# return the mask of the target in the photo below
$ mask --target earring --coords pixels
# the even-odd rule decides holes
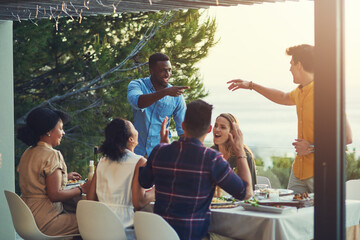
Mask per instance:
[[[50,134],[49,133],[45,134],[49,137],[50,137]]]

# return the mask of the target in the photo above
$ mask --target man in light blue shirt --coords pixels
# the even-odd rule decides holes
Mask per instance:
[[[133,110],[134,120],[134,125],[139,133],[138,144],[134,151],[137,154],[145,156],[149,156],[153,148],[160,143],[160,136],[159,134],[163,120],[167,117],[170,119],[172,115],[176,125],[177,134],[180,136],[184,134],[181,124],[183,122],[186,110],[186,105],[182,93],[190,87],[178,86],[173,86],[168,83],[171,75],[171,65],[169,57],[167,55],[160,53],[155,53],[149,57],[149,63],[150,77],[143,78],[131,81],[128,86],[127,95],[128,100]]]

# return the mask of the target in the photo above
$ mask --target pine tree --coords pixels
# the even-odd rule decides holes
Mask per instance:
[[[55,27],[55,22],[48,19],[41,20],[35,25],[31,22],[14,22],[14,75],[15,123],[17,127],[23,124],[27,113],[36,106],[50,106],[67,112],[72,115],[72,121],[65,126],[66,133],[63,143],[58,147],[61,149],[70,171],[77,171],[85,175],[88,160],[90,160],[93,146],[101,144],[103,138],[102,131],[108,121],[115,117],[121,117],[132,120],[132,113],[126,97],[128,83],[136,78],[149,76],[147,61],[151,53],[162,52],[170,56],[173,69],[172,84],[192,87],[184,95],[187,102],[204,97],[208,94],[203,85],[196,63],[207,55],[210,48],[216,44],[215,38],[216,24],[214,19],[203,18],[201,10],[187,10],[174,12],[126,13],[108,16],[103,15],[83,18],[81,24],[77,21],[66,18],[59,19],[58,28]],[[26,147],[17,140],[16,145],[17,161]]]

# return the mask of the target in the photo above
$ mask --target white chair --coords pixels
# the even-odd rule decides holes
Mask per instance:
[[[104,203],[96,201],[82,200],[78,202],[76,213],[78,224],[79,229],[81,236],[84,240],[97,240],[101,239],[112,240],[127,240],[124,228],[121,220],[116,214],[113,210]]]
[[[271,184],[270,180],[266,177],[262,176],[257,176],[257,184],[268,184],[269,188],[271,188]]]
[[[80,236],[80,234],[75,234],[63,236],[50,236],[45,234],[41,232],[36,224],[34,217],[31,211],[24,201],[15,193],[10,191],[4,190],[5,196],[6,197],[11,214],[14,227],[19,236],[24,239],[29,240],[34,240],[57,239],[61,239],[68,238],[76,236]]]
[[[348,180],[346,183],[346,199],[356,200],[360,200],[360,179],[355,179],[357,180]]]
[[[135,212],[134,221],[135,232],[137,240],[180,240],[175,230],[160,216],[156,214],[142,211]]]

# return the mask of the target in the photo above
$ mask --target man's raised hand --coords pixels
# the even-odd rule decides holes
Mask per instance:
[[[162,123],[160,133],[160,142],[163,143],[168,143],[170,142],[169,135],[169,130],[167,129],[168,117],[165,117],[165,118]]]

